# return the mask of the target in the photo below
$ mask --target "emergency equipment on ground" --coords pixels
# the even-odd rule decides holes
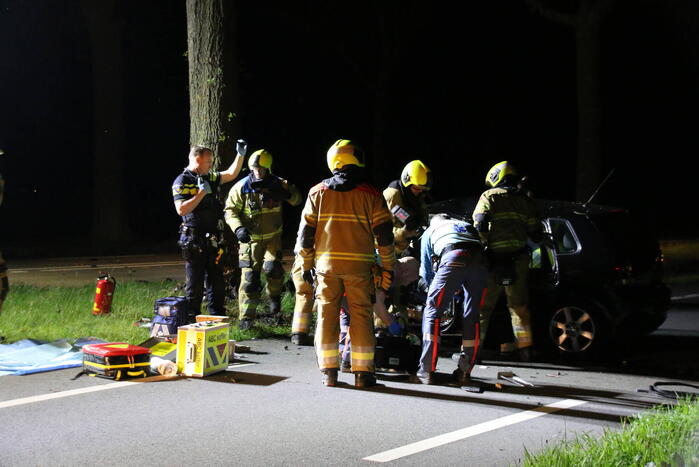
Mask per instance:
[[[129,378],[146,377],[150,368],[150,349],[125,343],[112,343],[90,344],[82,346],[83,358],[83,373],[92,376],[97,376],[117,380]]]
[[[202,377],[225,370],[229,363],[229,335],[230,323],[205,321],[179,327],[177,334],[177,372],[186,376]]]
[[[189,307],[187,298],[183,296],[173,296],[156,299],[154,306],[154,316],[152,321],[151,336],[165,336],[177,334],[178,327],[187,324]]]
[[[92,311],[92,315],[101,315],[110,313],[111,309],[111,306],[116,285],[116,281],[114,277],[107,273],[99,276],[97,280],[96,291]]]

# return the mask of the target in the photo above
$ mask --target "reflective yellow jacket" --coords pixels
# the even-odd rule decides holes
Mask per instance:
[[[383,195],[387,203],[389,211],[392,213],[395,206],[399,206],[412,216],[417,216],[419,225],[426,226],[428,223],[428,210],[423,196],[415,197],[412,203],[407,202],[402,192],[399,180],[395,180],[383,191]],[[399,253],[406,249],[409,245],[410,240],[418,236],[417,230],[408,229],[398,218],[392,216],[394,240],[397,252]]]
[[[262,241],[270,239],[282,233],[282,201],[271,199],[265,194],[252,186],[253,180],[252,173],[236,183],[231,189],[227,198],[224,210],[225,220],[233,232],[242,225],[247,228],[251,236],[252,241]],[[284,201],[293,206],[300,204],[302,198],[297,188],[286,181],[269,173],[268,177],[275,177],[269,181],[277,187],[287,191],[292,195]]]
[[[315,266],[318,272],[330,272],[338,274],[370,274],[372,265],[376,262],[375,252],[377,251],[383,268],[392,271],[395,259],[390,213],[380,192],[368,184],[363,183],[348,191],[339,191],[329,188],[325,183],[320,183],[311,189],[303,210],[298,242],[301,247],[299,254],[303,259],[303,270],[308,270]]]
[[[541,241],[543,230],[541,221],[535,201],[515,188],[511,187],[496,187],[487,190],[482,194],[473,213],[474,225],[485,245],[495,253],[501,253],[505,254],[517,252],[524,249],[529,237],[535,242]]]

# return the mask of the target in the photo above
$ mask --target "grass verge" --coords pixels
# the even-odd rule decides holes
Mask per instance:
[[[606,430],[599,439],[586,433],[571,441],[565,441],[534,455],[525,450],[524,466],[531,467],[632,466],[664,466],[699,465],[699,401],[681,400],[674,406],[662,406],[640,414],[623,422],[621,430]]]
[[[173,281],[159,282],[120,282],[115,292],[110,314],[102,316],[93,316],[91,312],[95,290],[94,285],[78,287],[39,287],[23,285],[12,285],[0,318],[0,334],[8,343],[27,338],[50,341],[64,338],[70,340],[90,336],[110,341],[123,341],[134,344],[146,341],[151,329],[134,325],[140,318],[153,318],[153,304],[157,298],[177,295]],[[289,336],[290,326],[263,324],[269,320],[261,319],[259,324],[249,330],[240,331],[232,319],[231,338],[239,341],[266,337]],[[290,321],[293,307],[293,298],[287,295],[283,297],[284,324]],[[237,304],[232,301],[226,304],[231,317],[237,317]]]

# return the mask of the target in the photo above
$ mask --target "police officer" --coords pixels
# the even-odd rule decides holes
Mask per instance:
[[[396,255],[401,256],[412,240],[418,237],[420,229],[428,225],[428,214],[426,200],[426,192],[432,188],[432,175],[430,170],[421,160],[413,160],[404,167],[399,180],[392,181],[387,188],[382,192],[392,216],[393,224],[393,232],[395,240]]]
[[[236,183],[231,190],[226,201],[225,210],[225,219],[240,243],[239,256],[239,265],[241,269],[241,281],[238,294],[239,306],[240,329],[248,329],[252,327],[260,299],[261,283],[260,272],[265,271],[267,282],[266,288],[270,299],[270,313],[281,319],[281,297],[284,273],[282,265],[282,204],[287,203],[292,206],[299,205],[302,199],[296,187],[285,180],[271,173],[273,157],[266,149],[260,149],[251,155],[247,163],[251,173]]]
[[[2,256],[2,252],[0,250],[0,314],[2,310],[3,303],[6,298],[9,291],[9,285],[7,269],[7,265]],[[2,205],[4,189],[4,180],[0,173],[0,205]],[[0,154],[2,154],[1,150]]]
[[[310,189],[302,215],[302,225],[299,231],[301,249],[299,253],[303,260],[303,278],[311,284],[317,279],[316,296],[318,313],[315,340],[318,365],[323,375],[323,385],[336,386],[339,363],[339,317],[341,300],[346,293],[352,324],[350,332],[352,342],[351,361],[356,387],[366,387],[375,384],[374,367],[375,344],[372,319],[372,297],[375,285],[387,291],[391,285],[394,262],[394,250],[391,217],[381,193],[366,182],[363,153],[353,142],[343,139],[335,142],[327,152],[328,167],[334,175]],[[375,262],[375,243],[382,266],[372,285],[372,266]]]
[[[460,289],[464,291],[462,338],[461,352],[454,376],[461,386],[469,381],[471,371],[476,361],[479,345],[479,331],[480,305],[488,275],[487,262],[478,234],[472,224],[440,214],[433,217],[427,230],[423,233],[421,241],[421,252],[420,275],[428,286],[428,292],[422,322],[422,351],[416,376],[418,381],[424,384],[433,384],[437,362],[440,333],[439,321],[444,311],[449,305],[455,293]]]
[[[173,182],[172,189],[176,211],[182,218],[179,242],[185,262],[186,284],[185,291],[189,307],[188,312],[190,316],[200,313],[205,281],[206,281],[209,314],[225,315],[224,300],[225,290],[222,265],[219,260],[222,253],[223,228],[222,207],[217,197],[220,185],[233,181],[240,171],[245,150],[245,144],[239,144],[237,157],[226,171],[212,171],[213,157],[211,149],[203,146],[192,146],[189,155],[189,164]]]
[[[485,337],[490,315],[504,286],[507,302],[520,359],[526,361],[531,360],[532,335],[530,313],[528,307],[528,271],[530,259],[527,247],[528,238],[535,243],[539,243],[544,239],[542,223],[534,200],[517,185],[520,178],[515,169],[508,161],[501,161],[489,170],[485,180],[488,189],[482,193],[473,214],[474,225],[487,249],[491,264],[491,268],[481,320],[481,338]]]

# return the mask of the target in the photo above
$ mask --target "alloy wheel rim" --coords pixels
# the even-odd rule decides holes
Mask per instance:
[[[581,308],[572,306],[568,306],[559,309],[554,313],[549,324],[549,334],[554,344],[561,350],[565,352],[574,353],[582,352],[588,349],[594,342],[596,335],[596,328],[595,323],[592,317],[588,312]]]

